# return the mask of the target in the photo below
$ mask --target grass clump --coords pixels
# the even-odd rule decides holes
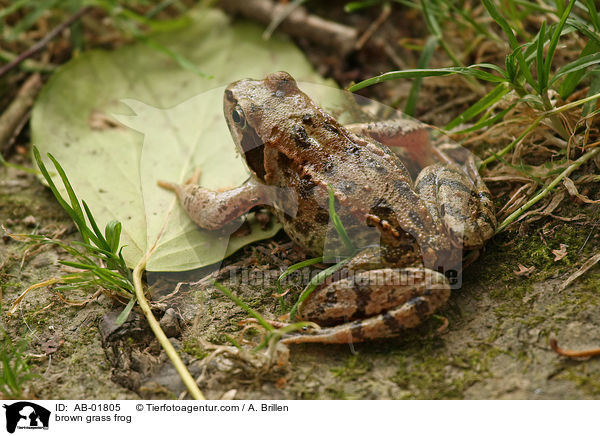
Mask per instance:
[[[80,203],[62,167],[52,155],[48,155],[60,177],[67,192],[68,201],[61,195],[42,160],[38,150],[34,148],[34,157],[43,176],[60,205],[68,214],[78,228],[82,241],[77,241],[67,244],[59,240],[41,235],[31,234],[9,235],[15,239],[34,243],[54,245],[61,248],[73,257],[77,261],[59,261],[64,265],[80,271],[64,275],[58,278],[52,278],[29,287],[17,298],[9,314],[13,314],[20,302],[28,292],[34,289],[57,284],[55,291],[71,291],[83,288],[95,288],[100,287],[118,298],[125,298],[128,302],[124,310],[118,318],[116,323],[123,323],[127,318],[136,301],[131,272],[124,261],[120,244],[121,223],[117,221],[111,221],[106,226],[104,232],[101,231],[85,201]]]
[[[0,391],[6,399],[14,399],[23,398],[25,383],[34,378],[39,377],[39,374],[33,373],[29,364],[29,360],[25,352],[30,340],[25,336],[20,337],[15,343],[4,330],[0,329],[0,361],[1,365],[0,378]]]

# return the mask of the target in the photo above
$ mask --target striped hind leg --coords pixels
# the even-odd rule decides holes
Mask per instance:
[[[450,296],[450,286],[444,275],[421,267],[395,269],[387,268],[360,272],[353,276],[330,283],[314,291],[301,307],[299,314],[302,319],[330,326],[305,334],[289,335],[281,341],[286,344],[311,342],[324,343],[349,343],[398,336],[405,330],[419,325],[444,304]]]

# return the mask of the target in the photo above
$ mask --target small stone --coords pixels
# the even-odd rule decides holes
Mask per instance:
[[[169,338],[177,336],[179,334],[180,330],[179,318],[176,312],[173,308],[168,308],[165,312],[159,323],[165,334]]]
[[[37,225],[37,221],[35,217],[33,215],[29,215],[21,220],[22,224],[28,227],[34,227]]]

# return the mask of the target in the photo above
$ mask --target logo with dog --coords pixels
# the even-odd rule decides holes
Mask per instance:
[[[34,403],[25,401],[21,401],[8,405],[4,405],[6,418],[6,429],[10,434],[14,433],[16,429],[25,429],[29,430],[42,429],[46,430],[48,429],[51,412],[45,408]]]

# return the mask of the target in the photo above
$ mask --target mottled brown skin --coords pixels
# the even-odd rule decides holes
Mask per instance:
[[[224,113],[233,138],[253,176],[241,187],[225,192],[214,192],[195,185],[177,185],[161,182],[161,186],[174,190],[191,217],[200,227],[210,229],[220,228],[258,204],[268,204],[282,223],[285,232],[311,255],[320,256],[326,245],[337,241],[339,235],[329,223],[328,186],[333,188],[337,212],[356,247],[368,246],[376,230],[380,249],[365,248],[352,259],[344,271],[354,276],[326,282],[319,286],[300,308],[299,317],[327,327],[312,334],[295,335],[284,339],[287,343],[310,342],[341,343],[394,336],[420,323],[446,302],[450,293],[450,284],[440,271],[445,265],[459,265],[461,252],[454,247],[477,248],[492,236],[496,225],[488,191],[479,176],[472,160],[457,164],[443,152],[435,150],[436,159],[430,161],[428,138],[413,121],[396,124],[380,123],[343,127],[299,90],[293,78],[287,72],[269,74],[264,80],[243,80],[230,84],[224,94]],[[423,168],[415,182],[399,156],[378,141],[405,149],[403,154]]]

